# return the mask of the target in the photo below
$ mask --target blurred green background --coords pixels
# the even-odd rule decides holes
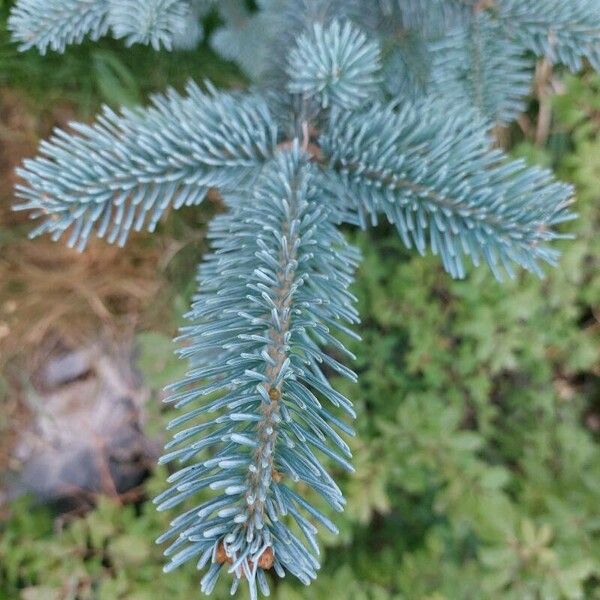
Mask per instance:
[[[366,257],[355,286],[363,319],[361,344],[353,343],[360,384],[338,383],[358,408],[357,437],[352,441],[357,472],[353,477],[338,474],[348,501],[346,514],[335,517],[342,533],[337,538],[324,533],[321,576],[309,589],[288,581],[273,584],[274,599],[363,600],[600,599],[600,206],[600,76],[590,73],[573,76],[559,72],[552,75],[553,95],[535,98],[519,125],[499,136],[513,154],[555,169],[561,178],[576,184],[578,220],[567,227],[576,239],[562,242],[562,263],[542,281],[526,274],[500,285],[483,269],[473,270],[465,282],[452,282],[433,257],[419,258],[405,251],[393,231],[383,226],[365,233],[347,232]],[[149,433],[159,432],[170,415],[159,405],[160,388],[180,374],[183,366],[173,358],[171,341],[194,290],[194,267],[204,251],[204,224],[219,207],[213,203],[169,215],[156,236],[137,235],[123,252],[96,242],[83,258],[45,240],[26,241],[27,221],[10,212],[15,167],[53,127],[75,118],[89,121],[102,102],[115,106],[143,103],[148,94],[172,85],[180,90],[188,77],[212,79],[219,86],[242,86],[245,81],[233,65],[221,61],[204,45],[192,52],[156,53],[140,46],[129,50],[110,40],[70,49],[65,55],[18,54],[5,29],[9,2],[0,0],[0,438],[0,468],[29,413],[21,399],[46,338],[58,335],[75,342],[104,329],[131,326],[139,354],[139,366],[152,393],[147,422]],[[156,469],[133,498],[99,495],[92,511],[65,519],[23,498],[3,507],[0,519],[0,600],[187,600],[199,596],[199,576],[191,567],[163,576],[161,550],[152,542],[164,529],[170,515],[158,515],[147,499],[162,489],[165,473]],[[214,598],[229,597],[224,584]]]

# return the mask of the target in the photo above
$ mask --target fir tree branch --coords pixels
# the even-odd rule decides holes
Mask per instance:
[[[319,23],[314,24],[312,30],[300,36],[294,49],[290,52],[288,68],[288,88],[291,93],[301,94],[308,98],[316,97],[325,109],[331,105],[346,108],[357,108],[377,92],[378,84],[377,74],[380,68],[378,43],[368,40],[366,35],[359,29],[348,22],[343,24],[336,20],[325,27]]]
[[[431,92],[450,103],[461,103],[468,107],[474,106],[483,118],[498,124],[507,124],[516,118],[525,108],[525,100],[530,93],[533,68],[532,61],[524,57],[522,47],[505,36],[503,28],[486,13],[475,11],[466,27],[453,29],[446,36],[431,47],[433,62]]]
[[[171,49],[174,43],[184,35],[194,14],[190,0],[17,0],[9,19],[9,28],[13,33],[14,40],[21,43],[20,50],[26,50],[36,46],[43,55],[48,48],[62,53],[67,45],[81,43],[87,34],[94,41],[112,31],[115,38],[125,38],[127,45],[137,43],[150,44],[157,50],[162,47]]]
[[[302,482],[339,511],[345,502],[338,487],[316,456],[321,453],[348,470],[349,449],[335,429],[351,434],[351,430],[316,398],[325,400],[353,416],[350,402],[332,388],[322,371],[324,365],[348,377],[355,375],[322,349],[326,345],[343,355],[351,356],[334,336],[335,331],[349,332],[343,323],[358,321],[348,289],[358,257],[332,224],[327,207],[319,203],[314,186],[315,167],[296,148],[282,153],[264,170],[251,201],[234,202],[233,213],[219,217],[210,228],[215,250],[206,260],[200,271],[201,288],[190,315],[195,323],[184,330],[182,355],[190,359],[192,369],[184,380],[172,387],[172,402],[179,407],[194,407],[171,423],[172,428],[188,427],[175,435],[162,462],[181,461],[185,466],[169,479],[174,485],[157,499],[160,510],[170,508],[207,487],[224,492],[178,518],[160,541],[176,538],[167,552],[171,559],[168,570],[191,558],[200,557],[200,566],[212,563],[202,581],[203,592],[210,593],[224,563],[234,575],[233,589],[245,578],[255,599],[257,585],[264,593],[269,592],[264,572],[272,566],[281,577],[287,570],[306,584],[316,576],[318,548],[312,518],[335,532],[330,519],[293,490],[292,482]],[[297,527],[305,537],[308,547],[293,530]]]
[[[568,210],[572,194],[571,186],[555,182],[550,173],[542,169],[527,168],[522,161],[508,161],[501,151],[490,150],[491,141],[483,134],[485,128],[475,115],[436,101],[403,104],[397,111],[395,105],[377,105],[365,112],[339,112],[332,117],[329,127],[321,137],[321,149],[332,174],[331,187],[344,204],[353,205],[364,223],[366,214],[376,223],[378,213],[383,213],[398,229],[407,248],[414,246],[423,254],[429,245],[434,253],[440,255],[445,268],[455,277],[465,276],[463,256],[469,256],[476,265],[484,258],[497,277],[501,279],[501,267],[512,277],[512,262],[541,275],[539,261],[555,264],[558,252],[546,246],[548,242],[562,236],[551,228],[573,217]]]
[[[62,53],[67,45],[82,42],[87,34],[94,41],[106,34],[109,28],[108,15],[108,0],[18,0],[12,10],[8,21],[8,25],[13,34],[13,39],[20,43],[20,50],[25,51],[35,46],[44,55],[48,48]]]
[[[573,71],[581,70],[583,58],[587,58],[596,70],[600,70],[600,0],[526,0],[497,0],[491,10],[497,15],[508,34],[529,50],[535,52],[538,56],[548,58],[551,62],[564,64]]]
[[[124,38],[128,46],[138,43],[150,45],[158,51],[162,46],[171,51],[174,42],[185,33],[189,21],[194,18],[189,0],[109,0],[109,19],[113,33],[116,38]]]
[[[211,593],[223,568],[233,574],[232,593],[245,579],[252,599],[269,592],[266,572],[289,573],[309,584],[319,567],[316,523],[336,532],[322,505],[341,511],[346,501],[324,462],[352,471],[350,448],[341,434],[353,435],[343,417],[355,416],[350,401],[334,389],[327,376],[333,373],[356,379],[342,360],[353,357],[338,338],[351,335],[358,318],[349,289],[359,257],[337,229],[340,222],[376,223],[381,214],[395,224],[406,246],[440,254],[444,266],[455,278],[465,275],[465,258],[487,263],[497,277],[519,265],[541,274],[541,262],[554,263],[559,253],[548,244],[564,236],[555,227],[570,219],[571,187],[555,181],[549,172],[514,161],[491,146],[490,121],[506,123],[522,110],[529,65],[521,56],[529,50],[577,69],[585,57],[600,69],[600,0],[256,0],[256,12],[238,0],[16,0],[9,24],[22,48],[56,49],[111,32],[128,43],[148,43],[157,48],[197,40],[201,29],[192,22],[210,6],[217,7],[226,26],[213,37],[213,46],[261,80],[262,91],[236,94],[204,93],[191,83],[185,98],[172,91],[154,99],[150,108],[114,112],[107,108],[93,125],[74,124],[72,134],[59,130],[21,170],[18,210],[29,210],[40,222],[32,235],[49,232],[55,239],[69,232],[69,243],[82,249],[92,234],[123,244],[131,229],[154,228],[167,207],[201,203],[209,188],[218,187],[231,211],[215,219],[208,233],[214,248],[199,268],[200,287],[182,335],[181,356],[190,360],[189,373],[170,388],[170,400],[181,413],[168,426],[174,433],[161,463],[180,463],[156,503],[161,511],[189,503],[193,506],[175,518],[159,542],[169,541],[167,572],[192,559],[205,571],[201,590]],[[387,61],[379,81],[380,53],[378,39]],[[387,93],[403,101],[373,102]]]
[[[272,156],[276,145],[276,128],[263,101],[255,97],[216,93],[204,94],[194,83],[187,85],[188,97],[183,97],[172,91],[165,96],[156,96],[148,109],[124,110],[121,116],[106,108],[94,125],[73,124],[74,134],[58,130],[50,140],[41,144],[40,157],[26,161],[18,173],[26,182],[17,187],[19,197],[25,200],[15,209],[32,211],[32,217],[43,221],[32,233],[32,237],[47,232],[57,239],[70,229],[69,244],[83,248],[92,232],[113,242],[124,244],[131,228],[137,231],[146,226],[152,231],[167,207],[200,204],[210,187],[229,189],[244,185],[256,175],[263,163]]]

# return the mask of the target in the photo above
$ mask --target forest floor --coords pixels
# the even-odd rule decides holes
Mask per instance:
[[[41,115],[35,111],[25,92],[4,87],[0,91],[0,375],[6,389],[0,448],[0,471],[8,459],[8,449],[28,418],[27,404],[23,402],[22,391],[29,386],[32,376],[43,366],[49,355],[62,347],[74,348],[97,336],[130,337],[138,327],[156,328],[165,321],[157,316],[170,311],[164,275],[169,259],[182,244],[163,235],[151,241],[139,235],[125,252],[100,242],[93,243],[85,253],[78,253],[48,239],[28,240],[26,233],[29,226],[28,216],[10,209],[15,201],[13,191],[18,179],[14,170],[24,158],[34,154],[39,139],[47,136],[53,127],[63,127],[78,114],[75,106],[67,102],[60,103]]]

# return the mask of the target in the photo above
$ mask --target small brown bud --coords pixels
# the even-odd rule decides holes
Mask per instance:
[[[311,160],[315,162],[323,162],[324,158],[323,153],[320,147],[316,144],[310,141],[306,141],[302,148],[309,154]],[[285,141],[277,145],[277,148],[281,150],[288,150],[292,148],[295,142],[291,141]],[[316,135],[318,132],[313,129],[313,133]]]
[[[227,554],[223,543],[221,542],[217,548],[216,557],[216,563],[221,564],[227,563],[232,564],[232,559]]]
[[[283,476],[280,472],[275,469],[273,469],[271,475],[274,482],[279,483],[282,481],[283,477]]]
[[[268,570],[273,567],[274,559],[274,553],[272,547],[269,547],[263,552],[258,561],[258,566],[264,570]]]
[[[270,388],[268,392],[269,398],[273,401],[279,401],[281,398],[281,392],[276,388]]]
[[[495,3],[494,0],[479,0],[474,6],[475,13],[476,12],[488,10],[493,8]]]

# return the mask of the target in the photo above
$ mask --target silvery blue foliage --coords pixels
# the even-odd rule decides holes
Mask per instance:
[[[472,5],[477,0],[377,0],[370,9],[364,6],[361,15],[371,28],[386,36],[397,37],[397,33],[418,31],[423,39],[432,40],[444,35],[448,31],[467,22],[472,12]]]
[[[348,22],[342,24],[335,20],[325,27],[319,23],[314,24],[311,31],[303,33],[298,39],[295,47],[290,53],[288,67],[288,90],[293,94],[300,94],[308,98],[317,97],[324,108],[333,105],[351,109],[360,106],[377,91],[379,64],[379,48],[377,44],[368,40],[366,34]]]
[[[36,46],[44,54],[47,49],[62,52],[68,44],[80,43],[87,37],[95,41],[111,31],[116,38],[124,38],[128,45],[136,43],[150,44],[157,49],[163,46],[170,49],[177,40],[184,36],[194,16],[196,0],[19,0],[13,10],[8,24],[15,38],[23,51]]]
[[[399,99],[417,100],[427,94],[431,83],[433,56],[432,49],[426,41],[414,32],[410,32],[393,44],[385,61],[382,70],[382,77],[385,90],[391,97]]]
[[[49,48],[55,51],[62,52],[68,44],[81,43],[87,35],[95,41],[107,33],[109,28],[107,0],[22,0],[14,7],[8,22],[9,27],[12,31],[14,39],[20,43],[20,50],[27,50],[35,46],[43,55]]]
[[[17,196],[24,200],[17,208],[31,211],[43,221],[33,234],[51,233],[56,240],[69,229],[69,244],[83,249],[92,233],[123,246],[132,228],[138,231],[145,227],[152,231],[167,208],[199,204],[204,198],[209,188],[234,189],[253,179],[260,166],[274,154],[278,130],[263,99],[213,92],[205,94],[195,84],[189,83],[186,98],[173,91],[153,98],[151,107],[144,109],[124,109],[120,115],[106,107],[93,125],[73,123],[74,136],[58,129],[49,140],[42,143],[39,157],[27,160],[18,172],[27,184],[17,186]]]
[[[192,557],[202,564],[212,563],[201,584],[208,594],[214,586],[221,566],[215,556],[220,550],[235,576],[234,589],[242,578],[250,583],[251,597],[256,597],[255,586],[269,590],[263,570],[258,567],[265,552],[272,552],[273,568],[281,575],[288,571],[307,584],[316,577],[318,548],[315,527],[306,516],[335,532],[335,526],[315,505],[318,498],[340,512],[345,502],[342,493],[318,458],[322,453],[341,468],[351,470],[349,448],[338,432],[353,433],[335,414],[340,411],[354,417],[350,402],[332,388],[324,372],[327,368],[354,379],[355,375],[330,353],[352,357],[335,336],[359,320],[349,288],[358,259],[357,251],[347,244],[335,225],[335,215],[320,197],[318,168],[296,147],[278,154],[266,166],[250,197],[233,199],[231,212],[214,220],[209,234],[215,252],[206,258],[199,272],[200,290],[189,316],[193,324],[184,329],[182,353],[193,366],[184,379],[172,387],[170,401],[187,412],[173,421],[170,427],[177,430],[161,462],[179,461],[184,466],[169,479],[173,486],[156,499],[160,509],[171,508],[206,488],[216,491],[211,499],[176,519],[163,539],[175,539],[166,554],[171,558],[168,571]],[[300,496],[295,486],[300,482],[313,491],[310,500]],[[286,523],[288,518],[296,523],[302,538]]]
[[[363,223],[370,217],[374,223],[381,213],[396,225],[406,246],[424,254],[428,247],[441,257],[444,267],[455,278],[465,277],[464,255],[469,256],[476,266],[484,260],[500,280],[503,270],[513,276],[512,262],[540,274],[539,261],[555,264],[557,252],[546,244],[560,236],[551,226],[572,218],[568,209],[573,191],[570,186],[553,181],[551,173],[541,169],[527,167],[523,161],[510,161],[500,150],[490,150],[491,142],[475,112],[452,109],[435,99],[412,103],[393,104],[374,104],[366,111],[337,111],[333,113],[319,140],[324,159],[329,164],[332,187],[344,202],[356,207]]]
[[[257,84],[250,92],[224,93],[190,83],[184,97],[173,91],[154,97],[149,107],[117,112],[107,107],[93,124],[73,124],[70,131],[58,130],[20,170],[19,208],[40,221],[32,236],[47,232],[82,249],[92,234],[123,244],[131,230],[153,229],[168,207],[199,204],[210,188],[218,188],[227,209],[209,228],[213,249],[199,269],[199,291],[182,334],[181,356],[190,362],[189,374],[170,388],[169,401],[183,412],[170,423],[174,433],[162,462],[174,465],[168,489],[156,499],[160,511],[181,507],[161,541],[170,541],[168,571],[192,559],[205,572],[201,588],[209,594],[223,569],[232,573],[232,592],[245,580],[252,598],[268,592],[268,572],[293,575],[308,584],[319,569],[317,528],[336,530],[327,509],[342,510],[345,502],[329,468],[351,469],[347,417],[354,418],[351,402],[330,385],[331,373],[356,378],[343,359],[353,359],[338,337],[356,336],[351,327],[359,321],[349,289],[359,257],[340,232],[338,224],[370,225],[383,217],[395,225],[406,246],[435,253],[451,276],[464,277],[467,257],[473,264],[486,263],[498,278],[520,266],[541,275],[543,263],[555,264],[559,256],[551,242],[566,235],[556,228],[569,219],[572,190],[543,169],[530,168],[493,147],[492,127],[513,120],[524,106],[534,69],[531,53],[576,70],[585,58],[599,68],[600,0],[258,0],[255,13],[236,0],[17,0],[9,24],[22,49],[64,50],[65,45],[108,34],[157,47],[191,47],[201,34],[197,20],[209,10],[218,10],[223,22],[210,43],[226,57],[237,60]]]
[[[547,56],[551,62],[564,64],[573,71],[581,70],[583,58],[589,60],[596,70],[600,70],[600,0],[533,0],[526,2],[519,0],[502,0],[494,9],[507,34],[538,55]]]
[[[431,92],[437,91],[440,97],[465,105],[473,105],[482,116],[497,124],[508,124],[524,111],[531,86],[532,60],[523,53],[522,46],[510,39],[506,39],[499,23],[484,12],[474,15],[464,27],[456,27],[437,42],[431,44],[432,69],[431,78]]]
[[[178,31],[174,32],[172,43],[173,49],[190,51],[194,50],[204,38],[204,29],[202,19],[209,13],[213,6],[213,0],[190,0],[188,16],[184,20],[183,28]]]
[[[235,61],[250,78],[257,81],[263,73],[268,62],[266,37],[270,34],[272,27],[270,16],[263,11],[252,13],[244,3],[233,0],[219,0],[219,11],[224,24],[215,31],[210,40],[211,47],[227,60]]]
[[[151,45],[158,50],[162,46],[168,49],[172,48],[173,40],[183,35],[186,30],[188,22],[192,21],[191,5],[180,0],[108,0],[109,6],[109,19],[115,38],[124,38],[127,45],[138,43]]]

